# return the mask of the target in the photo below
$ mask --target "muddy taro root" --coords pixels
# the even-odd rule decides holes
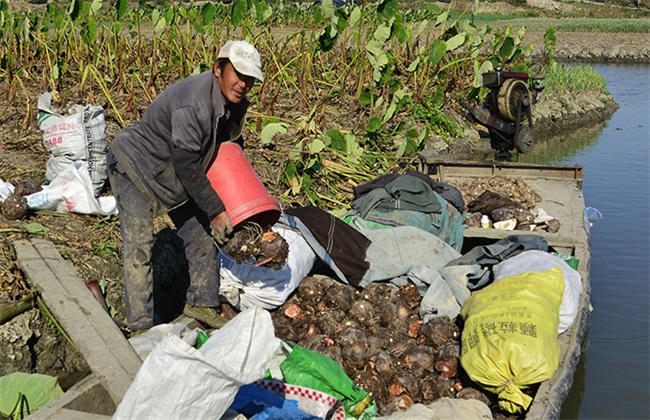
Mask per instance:
[[[28,207],[26,199],[23,197],[14,193],[9,195],[0,205],[0,211],[2,215],[7,219],[12,220],[17,220],[22,219],[26,216]]]
[[[421,298],[420,291],[413,285],[398,288],[388,283],[373,283],[364,289],[360,289],[321,275],[305,278],[287,302],[271,314],[278,338],[290,340],[329,357],[341,366],[349,378],[371,395],[377,404],[378,414],[383,416],[406,409],[414,403],[429,403],[443,397],[454,397],[463,387],[463,380],[470,386],[471,382],[459,373],[459,329],[455,322],[445,317],[431,319],[425,323],[418,313]],[[476,395],[465,390],[465,396]]]

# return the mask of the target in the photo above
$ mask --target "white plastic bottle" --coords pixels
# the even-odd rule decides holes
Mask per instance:
[[[481,227],[484,228],[488,228],[490,227],[490,223],[489,219],[487,215],[482,215],[481,220]]]

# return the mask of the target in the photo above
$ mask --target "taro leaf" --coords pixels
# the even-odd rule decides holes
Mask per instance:
[[[202,21],[203,20],[193,20],[193,26],[195,30],[198,34],[205,34],[205,26]]]
[[[445,41],[447,46],[447,51],[453,51],[464,44],[465,43],[466,33],[462,32]]]
[[[93,1],[90,7],[90,13],[91,15],[95,15],[99,12],[101,11],[102,5],[102,0],[93,0]]]
[[[380,117],[374,116],[369,120],[366,129],[369,133],[374,133],[378,132],[382,125]]]
[[[115,7],[116,5],[116,16],[118,21],[121,21],[128,11],[128,0],[116,0]]]
[[[449,16],[448,12],[444,12],[437,16],[435,26],[437,26],[447,21],[447,20]]]
[[[373,38],[382,46],[390,38],[391,32],[391,25],[385,24],[385,23],[378,26],[378,27],[373,34]]]
[[[171,25],[175,15],[174,8],[172,7],[168,7],[170,8],[167,8],[164,15],[167,25]]]
[[[325,1],[321,1],[321,8],[324,18],[329,19],[333,19],[335,15],[335,7],[332,0],[323,0]]]
[[[207,25],[211,23],[214,19],[217,11],[216,7],[214,3],[208,2],[209,3],[205,3],[201,11],[201,14],[203,25]]]
[[[343,134],[337,129],[330,129],[325,133],[327,137],[331,140],[331,147],[336,150],[342,151],[343,152],[347,152],[346,140]]]
[[[166,17],[162,17],[160,18],[159,18],[154,28],[154,32],[157,33],[161,33],[166,26],[167,26],[167,22],[165,18]]]
[[[410,33],[409,32],[410,27],[405,25],[403,21],[400,14],[400,17],[395,20],[392,27],[392,30],[395,37],[401,44],[405,43],[409,37]]]
[[[437,39],[430,45],[428,56],[428,61],[433,65],[438,64],[442,59],[447,50],[447,45],[443,40]]]
[[[383,0],[377,9],[378,15],[381,19],[386,21],[391,19],[398,13],[399,9],[399,5],[397,0]]]
[[[317,196],[314,192],[311,187],[313,183],[313,179],[307,174],[304,174],[301,179],[301,185],[305,194],[311,203],[312,204],[317,204],[318,200]]]
[[[345,13],[342,9],[337,9],[335,12],[335,19],[333,19],[333,24],[336,24],[336,28],[339,33],[344,31],[347,26],[348,22],[347,17]]]
[[[408,72],[412,73],[416,71],[419,65],[420,61],[420,57],[419,56],[415,58],[415,59],[409,66],[407,69]]]
[[[261,2],[254,2],[256,13],[256,18],[259,23],[265,22],[271,18],[273,14],[273,10],[271,8],[266,2],[261,1]]]
[[[286,180],[290,180],[294,178],[296,176],[298,168],[297,167],[296,163],[293,161],[289,160],[285,166],[284,174],[283,174]]]
[[[0,378],[0,412],[5,416],[10,416],[19,403],[21,399],[21,394],[26,399],[28,410],[32,413],[60,396],[63,392],[56,377],[39,374],[30,374],[19,372],[15,372]]]
[[[233,4],[232,8],[231,21],[232,25],[237,26],[244,20],[245,16],[248,11],[248,4],[247,0],[238,0]]]
[[[89,16],[87,19],[85,31],[85,39],[88,45],[94,43],[97,37],[97,26],[96,22],[93,18]]]
[[[325,27],[321,32],[319,39],[319,45],[321,51],[326,52],[332,49],[336,42],[337,36],[338,38],[338,33],[336,33],[332,36],[328,30]]]
[[[512,55],[514,50],[514,39],[509,36],[504,39],[504,40],[499,50],[499,56],[505,59],[509,59]]]
[[[369,106],[372,102],[373,101],[373,97],[372,93],[368,92],[367,92],[360,94],[359,101],[360,105],[366,107],[364,106]]]
[[[359,7],[355,7],[352,11],[348,20],[348,24],[353,27],[354,26],[358,23],[360,22],[362,16],[361,11]]]
[[[318,153],[322,151],[325,147],[325,143],[322,140],[318,139],[314,139],[309,145],[309,152],[312,153]],[[311,164],[307,166],[312,166]]]
[[[555,28],[549,28],[545,33],[544,38],[545,44],[551,44],[551,42],[554,46],[556,41],[555,32]]]
[[[69,5],[67,11],[67,13],[73,21],[74,20],[79,16],[80,9],[80,5],[78,0],[72,0]]]
[[[50,231],[51,230],[44,226],[39,223],[34,222],[32,223],[28,223],[23,225],[23,227],[27,233],[34,234],[46,234],[50,232]]]
[[[263,146],[267,146],[271,144],[273,137],[277,134],[283,134],[287,132],[287,124],[283,123],[270,123],[265,126],[262,131],[260,137],[261,142]]]

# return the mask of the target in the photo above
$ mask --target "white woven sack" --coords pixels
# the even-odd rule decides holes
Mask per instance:
[[[38,107],[38,126],[43,134],[43,143],[50,156],[46,169],[46,177],[49,182],[56,177],[75,161],[80,160],[85,163],[93,184],[95,195],[99,194],[104,185],[107,176],[106,161],[107,143],[106,134],[106,125],[103,108],[99,106],[89,105],[84,106],[76,105],[69,111],[69,115],[61,115],[51,107],[51,94],[47,92],[39,96]]]

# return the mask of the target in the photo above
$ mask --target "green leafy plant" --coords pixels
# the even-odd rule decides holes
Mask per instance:
[[[16,420],[23,419],[36,411],[40,408],[62,395],[63,391],[59,385],[57,377],[39,374],[31,374],[19,372],[15,372],[0,378],[0,414],[6,417]]]
[[[102,240],[98,240],[100,241],[93,242],[91,248],[91,252],[95,255],[99,256],[105,259],[107,259],[115,255],[117,250],[117,245],[113,243]]]
[[[432,131],[437,134],[446,138],[451,137],[460,137],[463,133],[458,123],[443,112],[444,103],[443,98],[443,93],[440,89],[432,96],[427,98],[423,104],[417,103],[412,105],[413,114],[414,118],[425,121]]]

